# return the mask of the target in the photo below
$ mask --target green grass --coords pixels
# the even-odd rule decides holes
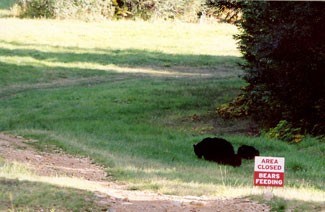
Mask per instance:
[[[96,205],[94,196],[89,192],[82,191],[74,189],[65,188],[53,186],[43,183],[39,183],[9,179],[4,178],[0,178],[0,210],[3,211],[99,211],[102,209]]]
[[[267,201],[259,196],[250,197],[260,203],[262,203],[270,205],[271,209],[271,211],[276,212],[294,211],[298,212],[311,211],[316,211],[314,212],[320,211],[324,211],[325,209],[325,204],[323,203],[316,203],[312,201],[301,201],[291,200],[289,201],[288,199],[284,198],[275,197],[268,201]]]
[[[296,145],[290,145],[282,142],[261,137],[254,138],[242,135],[229,134],[227,130],[215,128],[215,107],[231,100],[245,83],[237,76],[242,73],[236,64],[241,61],[232,36],[236,31],[233,26],[223,24],[217,25],[201,25],[174,23],[117,22],[99,23],[87,23],[70,21],[0,19],[0,26],[5,29],[0,35],[0,131],[5,131],[37,139],[36,147],[42,149],[55,145],[70,153],[89,156],[106,167],[108,172],[119,181],[128,183],[130,189],[148,189],[167,194],[188,195],[212,195],[232,197],[250,195],[260,191],[253,188],[253,162],[245,160],[240,168],[227,167],[197,159],[193,152],[192,145],[207,136],[222,136],[230,140],[236,148],[242,144],[255,145],[265,156],[280,156],[286,158],[286,188],[275,194],[281,197],[288,194],[290,199],[308,199],[308,195],[316,201],[321,201],[319,195],[324,195],[324,156],[325,144],[314,138],[306,138],[304,142]],[[241,121],[230,126],[236,132],[242,131]],[[192,118],[198,115],[199,121]]]

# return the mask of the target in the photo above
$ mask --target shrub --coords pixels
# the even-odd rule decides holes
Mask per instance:
[[[48,18],[58,18],[63,19],[67,18],[87,20],[104,18],[109,19],[114,18],[118,19],[125,18],[132,19],[155,20],[179,20],[187,22],[197,22],[203,13],[214,13],[216,10],[220,17],[224,14],[226,14],[225,20],[234,20],[238,15],[238,9],[231,9],[224,12],[226,10],[223,3],[211,3],[212,0],[147,0],[18,0],[18,3],[14,6],[15,11],[18,11],[18,16],[22,17],[37,18],[41,17]],[[224,2],[228,5],[227,1]],[[231,5],[235,5],[233,2]],[[215,16],[210,14],[209,16]]]
[[[281,120],[275,127],[270,129],[266,134],[267,137],[272,138],[276,138],[287,142],[291,142],[296,143],[301,142],[304,136],[300,134],[301,130],[300,128],[293,128],[291,124],[285,120]]]
[[[115,14],[119,18],[127,17],[128,18],[136,18],[138,17],[145,20],[154,19],[165,19],[163,20],[176,19],[181,20],[189,22],[194,22],[198,20],[198,14],[203,8],[205,0],[177,0],[179,1],[171,0],[163,0],[165,1],[157,0],[113,0],[113,4],[116,8]]]
[[[83,20],[93,20],[100,19],[109,18],[113,17],[114,13],[114,8],[112,4],[111,0],[58,0],[56,4],[55,12],[56,16],[56,18],[64,19],[69,18]]]
[[[40,18],[47,18],[74,19],[89,20],[107,18],[111,18],[114,14],[114,8],[112,4],[111,0],[18,0],[18,1],[14,9],[19,11],[18,14],[19,17]]]
[[[17,4],[19,8],[20,14],[17,14],[21,17],[41,18],[52,18],[55,16],[54,11],[55,5],[55,1],[53,0],[18,0]]]
[[[244,90],[238,105],[247,109],[246,114],[251,116],[263,126],[267,128],[274,127],[282,120],[286,120],[291,124],[293,128],[300,128],[304,131],[314,134],[325,134],[325,97],[325,87],[323,73],[323,69],[325,66],[325,44],[324,40],[325,34],[325,15],[324,10],[325,4],[322,2],[263,2],[246,1],[241,5],[243,15],[241,20],[238,25],[241,30],[241,34],[235,37],[239,40],[239,47],[246,61],[243,66],[246,72],[244,79],[250,84]]]
[[[162,17],[165,19],[176,19],[181,20],[187,22],[194,22],[198,21],[198,14],[202,9],[203,11],[203,6],[205,2],[204,0],[183,0],[175,1],[171,0],[168,0],[164,1],[158,1],[157,7],[155,9],[155,18],[158,19]]]
[[[154,8],[155,8],[157,4],[156,0],[113,0],[113,4],[116,9],[115,12],[115,17],[118,18],[140,18],[144,20],[147,20],[151,18],[154,12]]]
[[[208,16],[213,17],[223,22],[232,23],[234,23],[240,20],[241,16],[241,2],[234,0],[206,0],[206,12]]]

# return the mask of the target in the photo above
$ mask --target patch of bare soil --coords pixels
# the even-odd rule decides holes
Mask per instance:
[[[203,197],[187,196],[183,197],[168,195],[163,195],[145,191],[135,191],[127,190],[127,186],[119,185],[113,182],[107,177],[103,167],[96,165],[88,158],[79,158],[63,153],[55,153],[41,152],[37,151],[30,146],[27,142],[34,142],[22,138],[0,133],[0,156],[8,161],[16,161],[25,164],[41,176],[64,176],[81,178],[94,183],[99,183],[105,186],[104,191],[94,193],[98,203],[101,207],[110,212],[148,212],[157,211],[180,212],[178,211],[194,212],[239,211],[270,211],[269,207],[265,205],[256,203],[244,198],[230,199],[223,200],[210,197]]]

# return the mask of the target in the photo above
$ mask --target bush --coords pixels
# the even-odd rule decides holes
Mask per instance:
[[[304,132],[308,132],[314,134],[325,134],[325,97],[325,87],[323,70],[325,66],[325,44],[324,40],[325,34],[325,4],[321,2],[262,2],[246,1],[241,5],[243,15],[239,25],[242,33],[236,37],[239,41],[239,47],[246,61],[244,68],[246,72],[244,79],[250,84],[244,90],[241,100],[240,105],[247,110],[246,114],[250,115],[257,121],[267,128],[274,127],[282,120],[286,120],[291,124],[293,128],[300,128]]]
[[[161,19],[167,20],[172,19],[176,19],[185,21],[190,22],[196,22],[198,19],[198,14],[203,8],[205,0],[177,0],[179,1],[171,0],[167,0],[163,1],[159,0],[113,0],[113,4],[116,8],[116,16],[119,18],[127,17],[128,18],[140,18],[145,20],[154,19],[152,20]]]
[[[304,137],[304,136],[300,134],[301,130],[300,128],[293,128],[291,124],[285,120],[281,120],[275,127],[270,129],[266,134],[267,137],[272,138],[276,138],[284,141],[293,143],[297,143],[301,142]]]
[[[106,19],[118,18],[116,19],[124,18],[135,19],[139,18],[145,20],[153,19],[166,20],[175,19],[190,22],[194,22],[198,21],[198,13],[204,9],[205,0],[180,0],[176,1],[172,0],[167,0],[163,1],[159,0],[18,0],[15,9],[18,13],[18,17],[39,18],[81,19],[83,20],[107,18]]]
[[[113,0],[113,4],[115,8],[115,18],[133,18],[137,17],[146,20],[150,19],[154,11],[154,9],[156,5],[156,1],[154,0],[145,0],[147,1],[141,0]]]
[[[167,0],[163,1],[157,1],[158,3],[156,8],[155,9],[155,19],[158,19],[162,17],[164,19],[174,19],[181,20],[187,22],[197,22],[199,17],[198,13],[203,10],[203,6],[205,2],[205,0],[182,0],[176,1],[170,0]]]
[[[90,20],[107,18],[111,18],[114,14],[114,8],[112,4],[111,0],[18,0],[18,1],[14,9],[19,11],[17,15],[20,17],[37,18],[46,18],[73,19]]]
[[[216,18],[217,19],[223,22],[231,23],[235,23],[239,21],[241,17],[241,5],[242,3],[235,0],[206,0],[206,12],[207,16]]]
[[[17,14],[21,17],[42,18],[53,18],[55,15],[55,11],[54,13],[55,7],[55,1],[53,0],[18,0],[17,4],[19,8],[20,14]]]
[[[91,20],[112,18],[114,14],[114,10],[115,10],[112,4],[111,0],[61,0],[57,0],[55,12],[56,16],[56,18],[64,19],[68,18],[72,19],[87,20]]]

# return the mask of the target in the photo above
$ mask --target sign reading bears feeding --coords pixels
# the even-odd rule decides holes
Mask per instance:
[[[257,186],[270,186],[283,187],[284,185],[284,170],[285,158],[279,157],[265,157],[257,156],[256,158],[255,156],[254,177],[254,185]]]

